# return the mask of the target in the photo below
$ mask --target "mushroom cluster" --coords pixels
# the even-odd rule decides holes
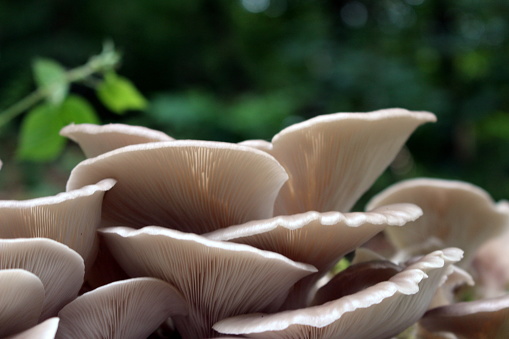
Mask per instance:
[[[509,203],[495,204],[482,190],[470,187],[470,194],[462,190],[469,185],[422,179],[393,187],[372,199],[365,212],[351,212],[353,205],[393,160],[410,135],[420,124],[436,121],[432,113],[389,109],[365,113],[338,113],[316,117],[284,129],[270,141],[250,140],[237,144],[218,142],[174,139],[164,133],[141,127],[113,124],[102,126],[86,124],[66,126],[60,133],[79,144],[87,158],[71,171],[65,192],[55,196],[22,201],[0,201],[0,337],[23,338],[320,338],[391,338],[410,328],[413,334],[435,338],[445,331],[462,337],[457,322],[446,320],[464,313],[468,320],[482,312],[492,312],[498,321],[491,333],[503,333],[509,307],[502,295],[489,308],[483,300],[463,307],[456,292],[458,286],[473,283],[477,249],[509,226]],[[361,247],[378,234],[385,234],[394,254],[391,259]],[[357,250],[349,267],[333,275],[335,264]],[[490,313],[478,319],[489,319]]]

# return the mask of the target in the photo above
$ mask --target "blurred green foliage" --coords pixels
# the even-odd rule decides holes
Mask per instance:
[[[0,109],[7,107],[32,91],[30,65],[37,56],[57,60],[68,69],[84,63],[90,55],[96,54],[104,39],[112,39],[121,50],[123,57],[120,72],[132,81],[148,100],[145,114],[129,112],[121,117],[113,114],[117,104],[102,106],[91,89],[72,86],[70,90],[91,102],[103,122],[135,123],[161,130],[177,138],[193,138],[234,141],[252,138],[269,138],[283,127],[316,115],[341,111],[367,111],[389,107],[432,111],[438,116],[438,123],[424,126],[418,130],[390,170],[383,175],[368,196],[395,181],[414,176],[426,176],[465,180],[485,188],[497,199],[509,197],[509,122],[509,66],[507,59],[509,52],[509,2],[501,0],[472,1],[414,0],[352,0],[348,1],[274,0],[207,1],[203,0],[130,0],[46,1],[0,1]],[[46,175],[51,165],[17,164],[18,174],[9,171],[19,121],[15,121],[0,130],[2,145],[0,157],[4,162],[2,177],[17,177],[13,182],[23,183],[38,195],[51,179]],[[68,148],[56,161],[70,165],[81,158],[74,148]],[[12,188],[10,184],[0,179],[4,189]],[[135,100],[142,108],[145,101]]]

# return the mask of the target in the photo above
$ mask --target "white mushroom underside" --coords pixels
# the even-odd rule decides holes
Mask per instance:
[[[157,225],[195,233],[205,233],[223,227],[272,216],[274,201],[279,190],[288,177],[283,168],[269,154],[249,148],[225,143],[198,141],[174,141],[128,146],[82,162],[73,170],[67,185],[68,191],[106,177],[112,177],[118,180],[117,185],[104,197],[103,212],[103,226],[113,226],[120,225],[138,228],[148,225]]]
[[[397,334],[419,319],[425,311],[439,283],[448,270],[451,264],[461,259],[462,251],[454,248],[431,253],[385,282],[379,283],[364,290],[322,305],[303,309],[272,314],[258,314],[244,315],[220,321],[213,326],[219,333],[240,335],[252,338],[301,338],[305,339],[318,338],[339,338],[343,339],[354,338],[386,338]]]
[[[189,316],[175,318],[177,327],[183,336],[189,338],[213,336],[211,326],[216,321],[229,316],[264,310],[272,310],[282,303],[291,286],[302,277],[316,271],[312,266],[298,263],[273,252],[262,251],[246,245],[213,241],[197,235],[156,227],[146,227],[137,231],[127,228],[115,227],[101,230],[107,245],[124,270],[131,276],[152,276],[171,283],[182,293],[190,306]]]

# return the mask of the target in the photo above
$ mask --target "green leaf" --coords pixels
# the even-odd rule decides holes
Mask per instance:
[[[17,156],[22,160],[39,161],[41,162],[53,160],[60,154],[64,147],[66,139],[59,135],[60,130],[66,125],[73,123],[99,123],[99,120],[93,108],[87,101],[80,97],[75,95],[70,95],[58,106],[47,103],[40,104],[27,113],[22,123],[21,128],[20,143],[17,152]]]
[[[97,90],[97,95],[106,107],[112,111],[118,114],[124,113],[128,110],[140,110],[145,109],[147,102],[143,96],[129,80],[120,76],[113,72],[110,72],[105,75],[104,81],[99,86]]]
[[[86,123],[99,124],[100,122],[95,111],[91,105],[84,99],[76,95],[69,95],[62,104],[59,109],[58,115],[59,115],[61,121],[62,127],[69,124],[73,123],[77,124]]]
[[[67,79],[65,69],[58,63],[52,60],[46,59],[36,59],[33,63],[33,68],[35,80],[38,87],[45,92],[49,102],[55,105],[61,104],[69,90],[69,83]]]
[[[35,107],[25,115],[21,125],[20,140],[17,152],[18,158],[22,160],[41,161],[49,161],[55,159],[61,152],[65,144],[65,139],[59,135],[62,124],[59,114],[59,108],[49,103],[44,103]]]

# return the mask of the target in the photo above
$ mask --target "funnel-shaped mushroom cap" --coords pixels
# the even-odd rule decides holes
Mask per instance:
[[[460,267],[466,267],[478,247],[488,239],[497,235],[509,224],[509,206],[505,204],[495,204],[489,195],[483,190],[473,185],[464,182],[433,179],[414,179],[401,182],[390,187],[373,198],[367,206],[368,210],[380,206],[397,203],[413,203],[421,207],[424,213],[421,218],[404,228],[386,230],[389,239],[396,247],[409,255],[418,255],[434,249],[449,246],[461,247],[465,252],[465,259],[461,262]]]
[[[103,178],[112,177],[118,181],[114,188],[105,196],[103,208],[103,220],[105,226],[123,225],[137,228],[149,225],[157,225],[194,233],[204,233],[223,227],[242,223],[252,220],[272,217],[274,202],[280,188],[288,177],[283,168],[268,154],[251,148],[218,142],[194,141],[172,141],[128,146],[82,162],[73,170],[67,185],[68,189],[74,189]]]
[[[15,335],[11,336],[5,339],[54,339],[57,331],[59,322],[59,318],[54,317],[47,320],[29,329]]]
[[[85,155],[89,158],[108,152],[115,149],[130,145],[162,141],[170,141],[174,139],[162,132],[139,126],[133,126],[121,124],[96,125],[92,124],[72,124],[63,128],[60,132],[61,135],[69,138],[79,144]]]
[[[187,307],[181,294],[170,284],[155,278],[137,278],[112,283],[98,288],[79,297],[67,305],[59,312],[60,322],[57,338],[73,339],[92,338],[126,339],[130,338],[135,339],[148,337],[162,323],[170,316],[187,314]]]
[[[93,261],[97,245],[97,239],[96,230],[100,223],[103,194],[114,185],[115,181],[111,179],[107,179],[94,184],[75,190],[49,197],[20,201],[0,201],[0,238],[29,238],[40,237],[53,239],[68,246],[80,254],[87,264]]]
[[[427,330],[433,332],[449,332],[454,333],[459,339],[479,339],[483,338],[496,339],[507,339],[509,332],[509,294],[501,297],[468,302],[462,302],[433,309],[428,311],[421,320],[419,324]]]
[[[152,276],[171,283],[181,292],[189,305],[189,316],[173,318],[178,330],[185,338],[202,338],[215,335],[211,327],[216,321],[231,316],[249,312],[266,311],[279,306],[293,284],[300,279],[316,270],[313,266],[297,263],[277,253],[259,250],[247,245],[209,240],[201,236],[158,227],[147,227],[137,230],[121,227],[115,227],[100,230],[106,243],[117,261],[130,276]]]
[[[321,305],[297,310],[271,314],[254,314],[244,315],[222,320],[215,324],[213,328],[220,333],[229,334],[237,334],[249,337],[266,339],[275,338],[339,338],[343,339],[374,338],[388,338],[399,333],[419,319],[424,313],[441,279],[447,272],[450,264],[461,259],[462,250],[452,248],[429,254],[386,281],[378,283],[361,291]]]
[[[331,211],[348,212],[361,195],[365,192],[392,161],[410,135],[420,124],[437,120],[431,112],[412,112],[402,109],[388,109],[366,113],[341,113],[319,116],[291,126],[283,130],[272,139],[272,149],[268,150],[283,166],[290,177],[287,183],[283,186],[276,202],[275,215],[287,215],[312,211],[326,212]],[[267,151],[268,145],[250,140],[247,145]]]
[[[36,275],[43,282],[45,293],[45,297],[43,307],[41,314],[41,321],[56,315],[61,308],[76,297],[83,282],[84,272],[84,265],[83,260],[77,253],[66,246],[53,240],[41,238],[33,238],[29,239],[0,239],[0,269],[18,268],[26,270]]]
[[[209,239],[234,242],[247,244],[262,249],[279,253],[295,261],[305,262],[316,267],[318,272],[301,280],[287,298],[293,302],[286,307],[293,308],[307,306],[315,283],[333,267],[335,263],[348,253],[354,250],[376,234],[389,226],[402,226],[407,222],[415,220],[422,215],[421,208],[411,204],[401,204],[382,207],[367,213],[350,213],[328,212],[324,213],[310,212],[288,216],[281,216],[265,220],[259,220],[218,230],[204,235]]]
[[[44,287],[40,279],[35,275],[27,271],[20,269],[11,269],[7,270],[0,270],[0,337],[4,337],[18,333],[27,329],[37,324],[41,312],[44,299]]]

